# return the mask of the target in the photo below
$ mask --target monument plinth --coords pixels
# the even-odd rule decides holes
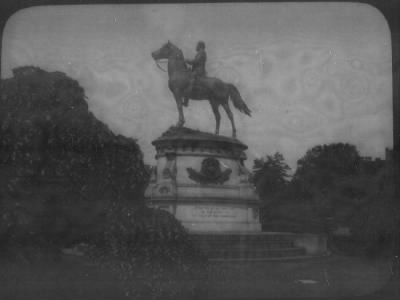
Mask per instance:
[[[246,145],[236,139],[225,137],[181,127],[172,127],[160,137],[151,143],[156,147],[156,166],[152,168],[152,174],[150,182],[145,194],[148,205],[169,211],[176,217],[189,232],[261,232],[261,226],[259,220],[259,200],[255,192],[254,186],[249,182],[249,172],[244,165]]]
[[[251,116],[251,111],[247,106],[235,85],[223,81],[214,77],[207,77],[207,80],[199,80],[200,76],[196,69],[189,72],[181,50],[169,41],[151,54],[156,62],[162,59],[168,59],[169,88],[172,92],[178,108],[178,127],[172,127],[152,143],[157,150],[156,165],[152,169],[151,179],[145,195],[148,206],[167,210],[176,217],[189,232],[194,244],[204,251],[210,259],[230,259],[249,260],[282,257],[294,257],[308,255],[318,255],[326,250],[326,240],[322,237],[285,233],[272,233],[262,232],[259,217],[260,202],[249,179],[250,173],[244,165],[246,145],[236,139],[236,128],[232,112],[229,106],[230,101],[239,112]],[[215,119],[215,132],[219,133],[220,121],[219,106],[223,107],[231,123],[233,139],[182,127],[185,122],[182,106],[187,104],[189,100],[209,100]],[[199,89],[187,88],[193,85],[193,81],[197,82]],[[196,67],[205,68],[205,58]]]

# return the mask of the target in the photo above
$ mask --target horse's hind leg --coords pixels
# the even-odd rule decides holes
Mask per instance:
[[[178,110],[179,118],[178,122],[176,126],[179,127],[183,126],[185,122],[182,106],[182,97],[178,92],[174,92],[173,94],[176,101],[177,106]]]
[[[228,101],[227,101],[222,104],[222,105],[227,114],[232,126],[232,137],[235,138],[236,138],[236,129],[233,115],[232,111],[231,111],[229,106]]]
[[[215,133],[217,135],[219,134],[220,122],[220,117],[219,108],[218,110],[219,105],[216,103],[210,100],[210,102],[215,118],[216,122],[216,126]]]

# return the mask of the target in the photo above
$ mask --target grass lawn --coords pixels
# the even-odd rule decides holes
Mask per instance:
[[[200,298],[217,299],[282,298],[299,298],[324,297],[337,299],[357,297],[366,298],[370,294],[375,294],[390,281],[389,261],[385,260],[369,260],[360,258],[331,256],[323,258],[280,261],[248,262],[215,262],[210,264],[208,277],[209,281],[208,286],[204,286],[205,292]],[[77,257],[68,257],[59,263],[23,264],[4,262],[0,263],[0,299],[119,299],[126,298],[120,287],[118,278],[114,276],[108,271],[90,263],[86,259]],[[181,281],[183,287],[186,282]],[[385,294],[387,299],[391,295]]]
[[[211,284],[209,288],[209,296],[228,299],[253,298],[309,298],[313,297],[324,298],[344,298],[365,296],[378,290],[390,279],[390,270],[387,260],[377,260],[373,261],[354,257],[326,257],[313,259],[289,261],[277,261],[254,263],[227,263],[215,264],[211,268],[216,270],[210,273]]]

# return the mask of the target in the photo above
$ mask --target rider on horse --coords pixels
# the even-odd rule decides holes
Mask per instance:
[[[196,49],[197,53],[194,59],[192,60],[185,60],[186,63],[192,66],[191,71],[192,69],[192,76],[189,85],[186,90],[187,95],[188,94],[193,91],[193,87],[195,83],[199,78],[207,76],[206,75],[205,65],[206,63],[207,57],[205,49],[205,44],[202,40],[197,43]],[[185,96],[184,99],[183,104],[184,106],[188,106],[189,97]]]

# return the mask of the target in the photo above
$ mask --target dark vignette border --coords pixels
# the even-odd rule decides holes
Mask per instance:
[[[36,6],[53,5],[101,4],[136,4],[140,3],[147,4],[180,3],[215,3],[252,2],[306,2],[310,3],[315,2],[329,2],[346,3],[355,2],[368,4],[379,10],[385,17],[391,31],[392,53],[392,75],[393,97],[392,103],[393,113],[393,160],[395,172],[394,182],[400,182],[400,87],[400,0],[319,0],[263,0],[241,1],[213,0],[215,1],[177,0],[173,1],[163,0],[73,0],[0,0],[0,50],[2,46],[3,32],[7,21],[13,14],[22,9]],[[400,201],[400,186],[395,184],[397,201]],[[395,236],[400,238],[400,227]],[[400,249],[393,249],[399,256]],[[1,57],[0,59],[0,68],[1,66]]]

